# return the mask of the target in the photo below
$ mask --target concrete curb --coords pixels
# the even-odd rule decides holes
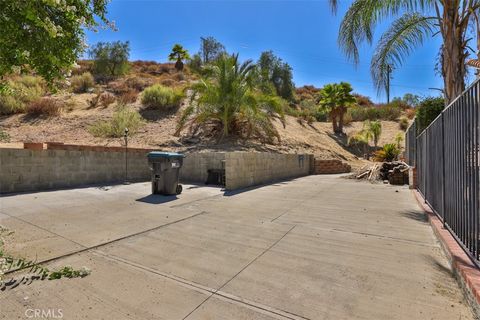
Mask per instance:
[[[456,278],[463,290],[469,303],[473,307],[475,318],[480,319],[480,270],[471,260],[447,229],[443,227],[443,223],[432,210],[429,205],[425,203],[421,194],[416,190],[412,190],[419,205],[426,213],[429,222],[447,257],[451,265],[454,274]]]

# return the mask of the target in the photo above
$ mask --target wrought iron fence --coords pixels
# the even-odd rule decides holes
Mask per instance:
[[[416,165],[417,175],[417,188],[431,208],[442,220],[444,224],[478,265],[480,249],[479,236],[480,231],[479,202],[479,134],[480,82],[476,81],[460,96],[442,111],[440,115],[423,131],[412,140],[411,136],[416,134],[416,129],[410,127],[406,135],[406,156],[408,163]]]

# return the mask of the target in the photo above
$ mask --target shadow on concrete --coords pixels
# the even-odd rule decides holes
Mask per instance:
[[[234,190],[225,190],[224,192],[224,196],[233,196],[246,192],[254,191],[253,190],[262,188],[266,186],[273,186],[278,187],[284,185],[286,185],[293,181],[297,180],[299,178],[303,178],[301,177],[294,177],[296,178],[287,179],[275,180],[275,181],[262,184],[248,187],[240,189]]]
[[[150,195],[137,199],[136,200],[136,201],[141,202],[152,204],[160,204],[170,202],[178,199],[179,198],[175,195],[164,195],[154,194],[150,194]]]
[[[417,211],[405,211],[400,213],[401,216],[417,221],[424,222],[422,223],[427,223],[428,221],[428,219],[424,212]]]
[[[112,181],[111,182],[99,183],[83,184],[75,185],[60,187],[50,187],[40,188],[36,190],[30,190],[18,192],[14,192],[4,193],[0,191],[0,198],[21,195],[38,193],[53,192],[69,190],[95,188],[104,191],[108,191],[114,188],[126,185],[123,181]],[[143,180],[131,180],[126,184],[141,183],[145,183],[150,181]]]

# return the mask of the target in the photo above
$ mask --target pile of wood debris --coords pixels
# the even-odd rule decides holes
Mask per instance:
[[[360,179],[371,181],[369,182],[383,181],[387,183],[398,185],[408,184],[408,177],[409,165],[402,161],[394,161],[388,162],[376,163],[372,165],[362,167],[361,169],[354,173],[349,176],[349,178],[361,180]]]

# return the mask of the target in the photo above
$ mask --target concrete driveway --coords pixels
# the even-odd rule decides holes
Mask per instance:
[[[0,319],[27,319],[31,309],[60,311],[65,319],[336,319],[473,319],[472,314],[451,274],[448,262],[408,188],[356,182],[335,176],[310,176],[242,192],[225,194],[218,188],[187,186],[179,197],[149,196],[150,185],[146,183],[99,188],[88,188],[7,196],[0,199],[0,224],[16,232],[9,239],[9,252],[41,260],[52,260],[46,264],[52,268],[66,265],[90,267],[92,274],[84,278],[37,282],[0,292]]]

